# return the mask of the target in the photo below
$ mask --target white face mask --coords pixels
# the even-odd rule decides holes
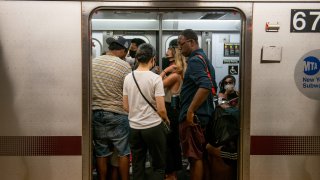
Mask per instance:
[[[234,85],[232,84],[228,84],[224,86],[224,89],[227,90],[233,90],[234,89]]]

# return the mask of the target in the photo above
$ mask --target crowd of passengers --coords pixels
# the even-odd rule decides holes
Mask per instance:
[[[154,47],[140,39],[132,39],[130,43],[122,36],[107,38],[108,50],[104,55],[92,59],[92,88],[93,92],[92,109],[92,126],[95,162],[99,180],[111,179],[116,180],[142,180],[146,179],[157,180],[178,180],[177,173],[183,169],[182,162],[185,157],[190,164],[190,180],[224,179],[229,180],[237,179],[237,137],[222,145],[217,146],[211,137],[212,133],[208,128],[213,120],[217,109],[225,110],[230,109],[238,111],[238,101],[239,93],[235,89],[235,78],[229,74],[217,85],[215,78],[215,70],[203,50],[199,46],[197,33],[189,28],[179,34],[178,39],[171,41],[166,53],[166,57],[162,59],[162,70],[157,66],[156,51]],[[146,177],[146,160],[151,162],[151,173]],[[219,97],[219,106],[215,108],[214,97]]]

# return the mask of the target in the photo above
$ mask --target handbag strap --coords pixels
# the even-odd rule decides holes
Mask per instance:
[[[206,71],[207,75],[209,78],[211,82],[212,86],[211,90],[213,95],[216,95],[216,91],[213,85],[212,77],[211,76],[210,72],[208,68],[208,66],[205,60],[202,55],[197,54],[196,56],[200,58],[204,63],[206,67]]]
[[[136,85],[137,85],[138,89],[140,93],[148,104],[154,109],[154,111],[158,112],[157,111],[157,110],[148,100],[144,95],[141,90],[136,80],[134,73],[134,71],[132,71],[132,75]]]

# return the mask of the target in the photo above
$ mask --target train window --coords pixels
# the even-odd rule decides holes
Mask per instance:
[[[103,53],[102,49],[102,45],[101,41],[95,38],[92,38],[92,58],[94,58],[102,54]]]
[[[118,36],[124,36],[129,42],[134,38],[139,38],[152,45],[156,48],[159,59],[165,56],[170,43],[174,40],[178,38],[180,32],[185,29],[192,29],[197,33],[199,46],[204,50],[210,62],[215,69],[216,79],[217,85],[222,80],[226,81],[225,77],[229,75],[234,77],[235,84],[234,93],[240,89],[239,79],[240,75],[241,49],[241,26],[242,20],[240,14],[235,11],[193,11],[143,10],[99,10],[93,13],[91,21],[92,38],[99,40],[101,43],[101,51],[108,51],[108,46],[105,40],[109,37]],[[161,69],[161,61],[159,64]],[[218,91],[222,90],[223,86]]]
[[[168,38],[165,43],[165,49],[164,47],[165,50],[169,48],[170,43],[174,40],[177,40],[178,38],[178,36],[172,36]]]
[[[131,11],[109,11],[99,10],[93,15],[92,20],[92,31],[119,30],[129,31],[142,30],[159,30],[159,22],[158,13],[152,12],[145,12],[137,11],[139,12]]]

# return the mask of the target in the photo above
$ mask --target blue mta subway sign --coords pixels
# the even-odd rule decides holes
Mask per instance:
[[[304,94],[306,96],[312,99],[320,100],[320,49],[316,50],[314,50],[307,53],[300,58],[295,68],[294,76],[296,85],[300,92]]]
[[[304,59],[305,64],[304,67],[304,73],[307,75],[314,75],[318,73],[320,68],[320,62],[318,58],[313,56],[309,56]]]

